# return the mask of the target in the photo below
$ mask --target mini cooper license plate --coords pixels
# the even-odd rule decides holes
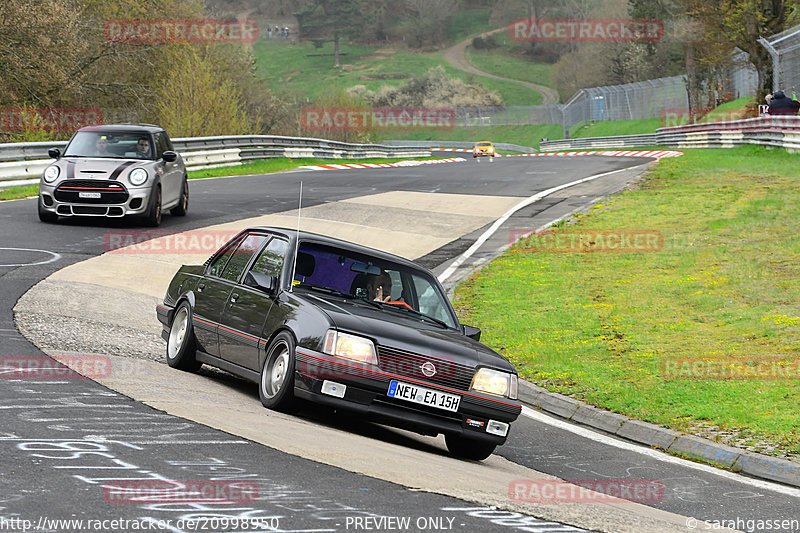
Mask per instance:
[[[79,192],[78,194],[79,198],[90,199],[100,199],[101,197],[101,193],[99,192]]]
[[[388,396],[412,402],[454,412],[458,411],[461,397],[460,396],[447,393],[392,380],[387,391]]]

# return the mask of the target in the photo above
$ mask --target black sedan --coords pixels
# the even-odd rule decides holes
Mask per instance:
[[[287,410],[299,398],[356,412],[378,422],[430,435],[443,434],[452,455],[481,461],[507,439],[509,427],[522,411],[517,398],[517,372],[505,358],[479,342],[480,330],[460,323],[442,288],[431,272],[401,257],[321,235],[278,228],[257,227],[242,231],[202,265],[181,267],[170,283],[163,305],[156,306],[167,345],[167,362],[172,367],[195,372],[204,362],[258,383],[261,402],[270,409]]]

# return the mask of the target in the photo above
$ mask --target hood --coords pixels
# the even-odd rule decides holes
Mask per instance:
[[[376,308],[367,303],[324,295],[310,294],[303,294],[302,297],[311,301],[328,315],[333,323],[339,330],[369,337],[374,340],[379,350],[382,346],[428,356],[445,358],[459,364],[471,367],[481,364],[514,372],[514,367],[502,356],[481,343],[463,335],[459,331],[437,325],[403,312]]]
[[[65,157],[60,161],[63,173],[62,175],[67,179],[84,179],[115,180],[119,178],[123,173],[131,170],[141,163],[147,163],[143,160],[96,158],[77,158]]]

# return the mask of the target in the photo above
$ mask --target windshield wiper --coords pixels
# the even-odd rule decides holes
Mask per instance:
[[[371,301],[371,303],[379,304],[383,308],[388,307],[393,310],[402,311],[413,314],[415,317],[432,322],[446,328],[451,328],[446,322],[418,311],[406,306],[393,303],[376,301]]]

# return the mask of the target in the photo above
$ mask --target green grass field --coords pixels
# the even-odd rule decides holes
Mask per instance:
[[[469,62],[482,71],[507,78],[543,85],[547,87],[552,87],[551,75],[552,65],[534,63],[518,56],[510,55],[507,50],[502,48],[490,51],[482,50],[476,50],[471,47],[467,47],[466,56]]]
[[[374,91],[383,85],[398,85],[410,79],[415,75],[421,76],[430,69],[441,65],[450,76],[481,85],[500,94],[507,105],[534,105],[537,97],[541,103],[541,94],[516,83],[471,75],[449,66],[445,61],[441,52],[423,53],[388,47],[384,48],[362,46],[345,43],[341,44],[341,68],[334,68],[333,43],[327,43],[317,49],[310,43],[293,43],[277,40],[256,42],[253,52],[256,59],[256,75],[268,81],[273,89],[297,98],[313,100],[334,91],[343,91],[352,86],[361,84]]]
[[[544,387],[623,414],[690,433],[698,428],[719,428],[731,434],[731,443],[757,446],[758,450],[800,453],[800,374],[800,237],[792,224],[800,215],[800,176],[796,171],[800,156],[758,147],[729,149],[688,150],[683,157],[663,160],[630,191],[616,195],[561,229],[592,235],[601,230],[657,231],[663,236],[663,247],[648,253],[554,252],[535,239],[521,243],[478,272],[456,290],[456,306],[465,321],[484,329],[482,340],[509,358],[525,378]],[[794,374],[794,379],[722,379],[699,370],[691,379],[676,379],[669,367],[685,360],[705,364],[727,359],[745,370],[755,371],[759,362]]]

